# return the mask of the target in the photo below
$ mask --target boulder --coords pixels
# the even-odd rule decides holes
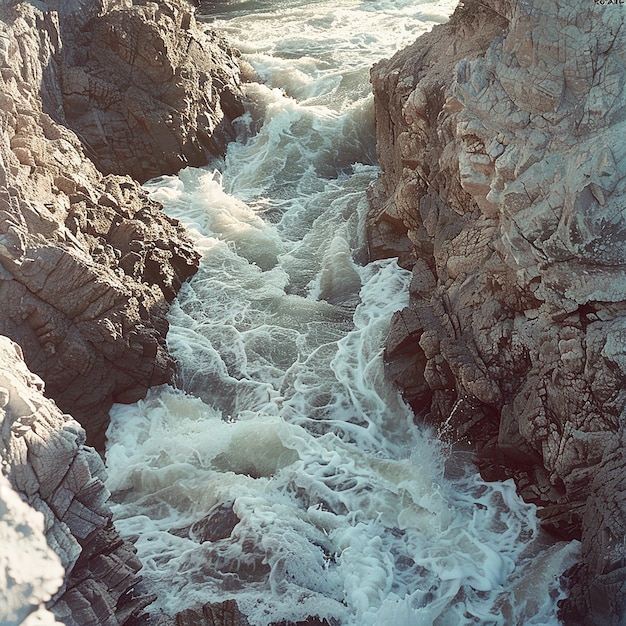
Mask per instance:
[[[469,1],[461,3],[451,19],[373,70],[379,157],[384,174],[370,192],[369,241],[373,257],[397,255],[414,271],[409,308],[395,317],[386,353],[389,374],[405,389],[405,396],[417,412],[450,440],[470,442],[476,447],[485,476],[516,478],[522,496],[540,505],[544,525],[558,536],[583,539],[582,561],[572,574],[570,594],[562,613],[568,624],[617,624],[626,608],[625,523],[624,424],[626,361],[626,222],[626,151],[622,138],[626,129],[626,44],[625,13],[620,5],[579,0]]]
[[[141,183],[155,176],[175,173],[184,167],[206,165],[210,156],[221,156],[235,134],[230,122],[243,113],[240,97],[238,64],[236,54],[217,33],[197,22],[190,6],[179,0],[162,2],[111,3],[105,12],[72,12],[61,24],[61,34],[64,44],[58,54],[61,93],[55,99],[44,99],[44,108],[53,118],[76,132],[87,154],[102,173],[129,174]]]

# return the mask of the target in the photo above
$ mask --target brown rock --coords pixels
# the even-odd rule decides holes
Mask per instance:
[[[105,474],[102,460],[93,449],[84,446],[85,432],[70,416],[62,414],[52,401],[44,397],[41,381],[30,373],[22,359],[20,349],[5,337],[0,337],[0,436],[3,473],[29,506],[43,514],[45,522],[43,526],[48,546],[56,552],[65,571],[65,586],[49,608],[68,625],[93,623],[119,625],[140,612],[153,599],[134,590],[138,583],[137,572],[141,566],[131,545],[120,538],[111,523],[112,514],[107,503],[109,493],[102,481]]]
[[[174,173],[188,165],[205,165],[210,155],[220,155],[234,135],[230,121],[244,112],[239,100],[239,68],[233,52],[217,34],[197,22],[190,6],[178,0],[158,3],[135,3],[131,6],[116,2],[110,11],[85,18],[74,13],[64,23],[63,34],[66,45],[60,56],[62,109],[48,110],[53,118],[73,129],[78,135],[89,156],[101,172],[130,175],[141,182],[158,175]]]
[[[103,172],[130,173],[140,180],[206,161],[207,147],[218,151],[232,135],[228,120],[237,113],[237,64],[227,47],[215,34],[205,33],[195,22],[190,6],[181,1],[133,6],[123,2],[50,1],[46,3],[11,3],[0,6],[2,41],[7,44],[0,51],[0,116],[4,133],[0,153],[0,332],[20,343],[29,366],[46,381],[46,392],[85,426],[91,443],[102,448],[110,403],[136,401],[150,386],[169,381],[174,367],[165,347],[167,303],[172,300],[184,280],[194,273],[199,259],[178,222],[166,217],[131,178],[101,174],[86,158],[86,153]]]

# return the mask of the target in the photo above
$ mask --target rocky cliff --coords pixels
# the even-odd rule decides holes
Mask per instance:
[[[170,381],[174,368],[165,346],[167,308],[183,281],[195,272],[199,259],[182,227],[145,194],[137,181],[204,163],[234,135],[229,121],[240,113],[237,58],[216,34],[197,25],[191,6],[182,0],[155,3],[126,0],[51,0],[32,2],[0,0],[0,444],[0,539],[5,547],[15,542],[21,557],[6,549],[1,553],[0,614],[1,623],[51,623],[55,620],[44,604],[65,624],[117,625],[132,621],[152,599],[141,593],[137,572],[140,567],[131,545],[121,540],[112,525],[102,463],[97,453],[85,444],[85,428],[91,445],[102,446],[111,403],[138,400],[150,386]],[[21,568],[20,559],[31,556],[41,569]]]
[[[45,111],[77,134],[86,153],[102,173],[126,174],[141,182],[159,175],[175,173],[185,166],[201,166],[207,164],[207,154],[221,155],[234,134],[230,121],[242,113],[238,87],[239,67],[234,53],[215,32],[200,27],[189,7],[179,2],[109,1],[105,11],[94,12],[97,3],[81,1],[78,10],[59,0],[61,44],[58,57],[60,76],[42,96]]]
[[[0,535],[3,540],[2,569],[0,616],[3,624],[37,623],[35,616],[45,616],[48,623],[54,623],[53,615],[66,625],[103,624],[114,626],[125,623],[140,612],[153,598],[138,593],[136,573],[141,566],[131,545],[121,539],[113,527],[107,501],[109,494],[104,486],[105,472],[103,462],[93,448],[84,447],[85,432],[76,421],[60,412],[52,400],[44,397],[42,381],[26,369],[19,347],[6,338],[0,338],[0,442],[2,449],[3,475],[0,479]],[[52,613],[45,611],[44,603],[51,600],[48,605]]]
[[[181,284],[197,268],[197,257],[178,223],[166,217],[127,173],[140,180],[206,161],[209,149],[218,150],[232,134],[229,120],[240,111],[237,101],[237,61],[218,37],[199,28],[185,2],[144,3],[60,1],[47,3],[0,2],[0,301],[0,332],[20,344],[29,367],[46,381],[46,392],[86,427],[91,443],[101,447],[109,407],[113,401],[132,401],[141,397],[148,387],[170,379],[173,364],[165,349],[165,310]]]
[[[451,20],[373,70],[379,155],[384,175],[370,192],[369,243],[373,256],[397,255],[413,272],[410,306],[395,316],[387,347],[388,370],[418,414],[451,441],[470,443],[477,448],[484,473],[493,477],[514,476],[524,497],[540,505],[544,525],[558,535],[582,538],[582,562],[571,575],[571,591],[562,613],[567,624],[616,624],[626,614],[626,461],[624,423],[626,364],[626,146],[622,140],[626,131],[626,10],[623,5],[585,0],[469,0],[461,4]]]

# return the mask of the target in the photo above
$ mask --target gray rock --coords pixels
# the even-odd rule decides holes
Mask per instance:
[[[122,540],[113,527],[108,503],[109,493],[102,480],[105,474],[103,463],[94,449],[84,445],[85,433],[78,423],[60,411],[53,402],[44,396],[41,381],[28,371],[18,346],[5,337],[0,337],[0,459],[3,465],[0,480],[0,508],[3,512],[0,527],[3,543],[2,558],[9,559],[2,572],[9,572],[9,579],[0,582],[0,617],[3,623],[19,623],[45,602],[52,613],[67,625],[102,624],[119,625],[138,615],[154,598],[140,594],[137,573],[141,566],[132,545]],[[27,575],[10,572],[28,562]],[[11,554],[11,545],[19,545],[20,555]],[[54,623],[49,614],[42,612],[48,623]],[[13,503],[21,495],[20,508]]]
[[[544,524],[558,535],[583,538],[583,558],[572,578],[570,596],[562,611],[567,623],[616,624],[624,613],[626,571],[622,567],[626,547],[622,541],[624,520],[622,452],[626,335],[626,268],[623,208],[626,195],[626,150],[623,144],[626,16],[621,7],[587,1],[463,2],[449,23],[435,28],[412,46],[376,66],[371,75],[375,93],[379,157],[384,173],[371,192],[370,246],[373,256],[397,254],[415,262],[409,310],[398,314],[388,344],[388,372],[406,391],[407,400],[448,438],[470,440],[478,450],[486,476],[515,476],[522,496],[540,505]]]
[[[165,348],[166,309],[185,279],[195,272],[199,258],[178,222],[166,217],[131,178],[100,172],[130,173],[140,180],[175,171],[186,164],[207,162],[207,147],[218,152],[231,135],[229,118],[238,113],[236,61],[220,38],[197,27],[190,6],[182,0],[164,3],[96,2],[50,2],[13,2],[0,5],[0,117],[3,129],[0,157],[0,332],[18,342],[31,369],[46,381],[46,392],[86,427],[90,443],[102,448],[111,403],[139,400],[149,387],[171,380],[174,365]]]

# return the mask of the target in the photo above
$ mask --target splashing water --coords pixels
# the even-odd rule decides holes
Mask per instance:
[[[246,85],[247,113],[238,121],[239,141],[231,145],[224,160],[207,169],[190,169],[148,184],[153,196],[188,227],[204,257],[198,274],[182,289],[171,310],[168,344],[179,365],[178,386],[155,388],[137,405],[113,407],[106,458],[117,526],[124,536],[136,536],[144,581],[159,598],[149,610],[169,615],[234,597],[253,626],[316,616],[342,626],[415,626],[423,624],[555,624],[560,574],[577,559],[577,544],[549,544],[537,528],[535,509],[519,500],[512,482],[484,483],[460,454],[452,454],[420,426],[383,375],[383,347],[391,315],[407,304],[409,274],[392,259],[365,264],[365,190],[379,173],[374,163],[373,105],[367,81],[370,64],[409,42],[452,11],[453,1],[250,2],[243,1],[212,4],[214,25],[229,35],[265,82]]]

